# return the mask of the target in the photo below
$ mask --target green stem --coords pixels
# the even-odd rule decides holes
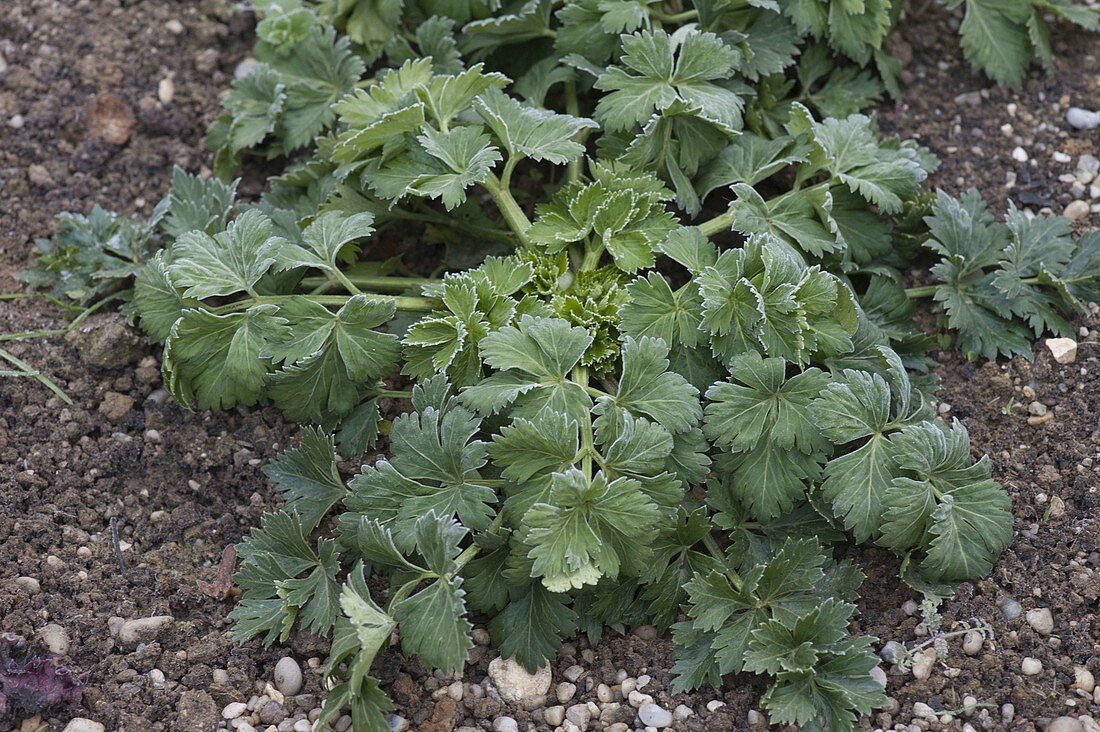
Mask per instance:
[[[704,222],[697,227],[705,236],[709,237],[724,231],[730,230],[734,221],[734,213],[728,209],[725,213]]]
[[[909,299],[916,299],[934,296],[939,285],[927,285],[918,287],[906,288],[905,293]],[[1032,277],[1030,278],[1023,278],[1019,281],[1027,285],[1036,285],[1043,284],[1038,277]]]
[[[581,443],[580,450],[582,470],[587,480],[591,482],[592,474],[592,459],[594,452],[594,444],[591,415],[589,414],[587,419],[581,421]],[[587,391],[589,378],[587,368],[577,364],[572,371],[571,379],[580,386]]]
[[[343,306],[352,296],[344,295],[320,295],[316,296],[302,295],[275,295],[261,296],[257,295],[248,299],[209,309],[211,313],[222,314],[242,311],[259,304],[279,304],[287,302],[293,299],[307,299],[317,304],[329,306]],[[372,293],[365,293],[372,299],[390,301],[394,302],[398,310],[409,312],[430,312],[441,307],[441,302],[433,298],[405,296],[380,295]]]
[[[362,292],[353,281],[352,281],[342,272],[338,268],[334,268],[330,271],[332,275],[338,283],[344,287],[346,291],[354,295],[362,294]]]
[[[566,99],[566,113],[575,117],[579,117],[579,101],[576,83],[574,79],[569,79],[566,83],[565,89]],[[581,178],[583,156],[568,162],[566,173],[566,181],[570,183],[575,183]]]
[[[482,226],[456,218],[448,217],[435,211],[424,205],[420,211],[409,211],[394,209],[387,214],[399,219],[439,225],[462,231],[473,236],[480,236],[493,241],[514,245],[513,237],[507,232],[499,229]]]
[[[698,10],[693,9],[671,14],[667,14],[657,10],[652,10],[651,14],[653,18],[664,24],[678,24],[694,20],[698,18]]]
[[[930,285],[905,289],[906,298],[913,299],[923,298],[933,296],[938,286],[936,285]]]
[[[456,570],[448,576],[453,577],[470,561],[478,554],[480,547],[476,544],[470,544],[455,560]],[[502,525],[504,516],[504,512],[498,512],[490,526],[487,530],[488,533],[495,533]]]
[[[68,310],[76,310],[80,309],[78,305],[71,301],[67,302],[47,293],[37,292],[19,292],[17,293],[6,293],[0,294],[0,301],[36,298],[42,299],[63,309]]]
[[[594,244],[586,241],[585,253],[580,265],[580,271],[591,271],[597,269],[605,248],[602,240]]]
[[[502,185],[500,180],[490,172],[483,184],[494,200],[502,215],[512,230],[523,244],[531,244],[526,231],[530,228],[531,223],[522,209],[516,201],[509,190]]]
[[[511,155],[505,163],[500,178],[500,187],[505,190],[510,190],[511,180],[512,174],[520,158],[518,155]]]
[[[374,292],[402,292],[410,289],[414,289],[428,285],[438,284],[440,280],[428,278],[400,277],[391,276],[349,275],[343,275],[347,280],[359,288]],[[327,278],[321,277],[306,277],[301,282],[303,288],[311,288],[328,282]],[[358,288],[354,292],[359,292]]]
[[[67,404],[72,405],[73,401],[64,391],[51,380],[39,371],[33,368],[28,364],[4,349],[0,349],[0,357],[17,367],[20,370],[16,372],[0,372],[0,375],[12,375],[25,376],[34,378],[49,389]]]
[[[399,399],[411,399],[412,395],[412,390],[400,390],[380,389],[376,391],[376,397]]]

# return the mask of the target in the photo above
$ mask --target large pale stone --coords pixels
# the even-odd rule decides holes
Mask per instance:
[[[499,657],[491,662],[488,669],[489,676],[503,700],[510,702],[520,702],[526,698],[547,694],[551,681],[551,672],[549,664],[544,665],[533,674],[529,673],[524,667],[512,659],[506,659]]]

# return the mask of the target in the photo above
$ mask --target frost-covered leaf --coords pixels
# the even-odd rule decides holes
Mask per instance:
[[[256,209],[247,211],[230,223],[225,231],[211,236],[201,231],[191,231],[180,237],[174,245],[168,270],[173,280],[183,291],[184,297],[203,298],[230,295],[241,291],[252,293],[256,284],[275,262],[278,249],[277,240],[273,239],[271,220]]]
[[[581,131],[599,127],[594,121],[523,105],[493,87],[474,102],[478,112],[512,158],[517,156],[563,164],[576,159],[584,153],[584,145],[576,139]]]

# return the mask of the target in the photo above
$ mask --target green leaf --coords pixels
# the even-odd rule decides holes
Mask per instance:
[[[772,139],[764,138],[748,132],[743,132],[703,167],[695,184],[703,198],[716,189],[738,183],[754,186],[789,166],[804,159],[790,137],[782,136]]]
[[[135,277],[133,304],[134,311],[139,315],[141,326],[150,337],[159,342],[165,342],[171,334],[173,326],[181,317],[185,308],[197,306],[197,301],[191,300],[185,301],[171,279],[163,251],[158,253],[138,271]]]
[[[463,27],[460,42],[461,47],[465,53],[480,57],[504,46],[518,44],[526,44],[548,35],[553,4],[548,0],[530,0],[521,5],[514,13],[498,14],[494,17],[471,21]]]
[[[245,212],[232,222],[225,231],[212,236],[200,231],[191,231],[180,237],[172,248],[172,257],[167,269],[174,282],[183,289],[183,297],[203,298],[230,295],[242,291],[253,293],[255,285],[276,261],[277,241],[273,239],[271,221],[258,210],[253,209]]]
[[[530,420],[519,418],[514,420],[511,425],[502,427],[489,446],[489,453],[496,465],[503,466],[502,477],[521,484],[535,477],[565,470],[574,463],[579,447],[578,424],[565,415],[546,409]]]
[[[835,235],[822,220],[832,204],[831,197],[825,188],[817,187],[793,191],[766,202],[749,184],[737,183],[731,187],[738,198],[729,206],[734,218],[734,228],[745,234],[769,234],[800,250],[819,257],[826,253],[835,251],[842,246]]]
[[[500,650],[502,656],[514,658],[532,673],[553,657],[564,639],[573,633],[576,627],[577,615],[569,606],[569,595],[548,591],[541,582],[533,581],[526,584],[522,590],[514,593],[506,608],[490,620],[489,629],[493,642]]]
[[[283,451],[263,468],[263,472],[275,485],[284,498],[286,511],[298,514],[307,533],[317,527],[328,511],[346,495],[347,490],[337,468],[334,438],[317,429],[308,427],[303,430],[300,446]]]
[[[633,338],[651,337],[660,339],[669,344],[679,344],[692,348],[697,345],[702,311],[702,301],[697,289],[688,284],[674,292],[664,277],[655,271],[626,285],[629,301],[620,310],[622,321],[622,331]]]
[[[239,404],[248,406],[256,403],[263,392],[272,362],[266,355],[267,347],[282,336],[287,320],[277,315],[278,309],[272,305],[256,305],[243,312],[219,315],[200,309],[187,309],[173,326],[165,348],[164,366],[166,387],[183,403],[201,409],[224,409]]]
[[[461,397],[464,403],[482,412],[495,412],[515,402],[514,417],[532,418],[548,406],[579,422],[587,418],[591,400],[581,387],[566,378],[593,340],[583,328],[570,326],[567,321],[554,318],[536,318],[525,315],[513,326],[508,326],[486,336],[480,345],[484,361],[498,371],[485,380],[464,390]]]
[[[815,367],[786,379],[786,362],[780,358],[763,358],[755,351],[735,358],[731,363],[732,381],[716,383],[705,394],[710,403],[705,410],[704,432],[714,444],[739,452],[754,448],[762,438],[771,440],[781,448],[798,450],[804,453],[820,453],[826,446],[817,424],[810,420],[809,407],[812,399],[818,396],[828,382],[828,377]]]
[[[494,512],[491,506],[498,501],[493,490],[479,483],[478,470],[486,463],[486,445],[479,440],[474,440],[481,422],[471,413],[448,397],[441,406],[422,405],[417,412],[401,415],[394,420],[389,434],[393,460],[382,460],[364,470],[349,483],[351,493],[345,502],[348,513],[340,519],[345,526],[356,521],[356,513],[377,519],[392,530],[396,544],[403,551],[409,551],[416,543],[415,529],[417,520],[430,511],[446,519],[457,516],[463,525],[474,530],[485,530],[489,525]]]
[[[302,246],[283,239],[276,240],[276,269],[285,270],[297,267],[311,267],[333,273],[338,272],[338,261],[351,242],[369,237],[374,231],[372,214],[366,212],[346,217],[338,212],[326,212],[316,217],[302,233]],[[348,253],[358,254],[356,250]]]
[[[659,519],[659,512],[635,480],[621,477],[609,483],[603,473],[597,473],[590,481],[578,470],[573,469],[553,475],[549,502],[536,504],[525,514],[524,521],[530,528],[527,537],[530,558],[534,560],[532,575],[541,578],[547,589],[557,592],[596,583],[601,576],[617,577],[621,569],[636,572],[642,568],[650,549],[643,538]]]
[[[914,196],[927,175],[915,150],[887,143],[881,143],[875,138],[870,118],[857,114],[842,119],[827,119],[821,123],[815,122],[807,109],[796,103],[793,107],[789,128],[792,134],[806,135],[813,147],[815,165],[827,171],[851,190],[886,213],[901,213],[904,200]]]
[[[999,83],[1017,87],[1021,84],[1031,59],[1030,46],[1025,25],[1030,15],[1031,5],[1027,0],[1007,0],[1003,2],[992,0],[966,0],[966,13],[959,30],[963,52],[967,59]]]
[[[788,512],[806,497],[808,481],[815,480],[821,471],[816,456],[802,454],[796,450],[785,449],[770,441],[759,444],[749,452],[732,454],[722,453],[715,460],[714,473],[728,478],[729,489],[748,509],[755,518],[772,518]]]
[[[659,30],[639,32],[622,38],[623,55],[620,61],[624,68],[614,65],[597,79],[595,87],[608,93],[597,102],[596,117],[609,132],[627,130],[679,102],[698,109],[703,117],[721,125],[726,131],[735,132],[740,128],[742,104],[741,97],[716,82],[729,78],[740,62],[740,53],[712,33],[695,32],[674,36]]]
[[[303,421],[331,414],[345,415],[357,405],[362,395],[382,376],[395,370],[401,348],[396,336],[374,330],[392,319],[395,311],[392,301],[371,300],[365,295],[355,295],[335,314],[304,297],[285,302],[279,308],[290,324],[283,337],[267,346],[265,354],[287,365],[273,377],[270,394],[275,403],[292,419]]]
[[[745,657],[745,670],[757,673],[776,675],[783,671],[810,671],[819,660],[821,651],[818,647],[832,645],[842,640],[847,633],[848,621],[856,609],[854,605],[829,598],[822,604],[789,624],[774,619],[754,630]]]
[[[768,711],[770,718],[780,723],[797,725],[803,729],[830,730],[846,730],[857,726],[859,714],[868,714],[873,709],[885,703],[883,688],[869,673],[878,661],[870,646],[872,639],[868,637],[856,637],[833,645],[826,658],[810,671],[784,671],[779,674],[776,682],[763,698],[763,705]]]
[[[503,93],[498,89],[492,88],[475,100],[475,108],[508,153],[510,158],[525,157],[540,161],[545,160],[561,165],[577,159],[584,153],[584,145],[576,139],[581,131],[599,127],[594,121],[523,105]]]
[[[238,623],[233,634],[242,642],[263,633],[265,646],[277,640],[285,641],[296,619],[300,621],[302,629],[326,635],[337,619],[339,587],[335,578],[338,567],[335,541],[318,539],[316,552],[308,545],[305,529],[296,513],[279,512],[265,514],[258,529],[254,528],[248,538],[236,547],[243,564],[233,579],[243,593],[243,603],[228,616]]]
[[[402,650],[405,654],[418,656],[425,665],[450,673],[461,671],[473,642],[469,636],[473,627],[464,617],[466,610],[463,592],[460,587],[461,578],[447,580],[437,580],[424,589],[396,604],[392,609],[393,617],[400,625]]]
[[[810,416],[826,437],[839,445],[867,438],[856,450],[834,456],[826,465],[822,492],[844,524],[861,542],[877,534],[883,519],[884,499],[897,473],[897,448],[887,436],[893,411],[890,386],[880,375],[862,371],[844,370],[842,380],[828,385],[810,407]]]
[[[489,136],[476,126],[457,127],[445,132],[440,132],[429,126],[425,126],[421,135],[416,138],[420,148],[397,158],[384,165],[371,179],[371,186],[382,197],[396,200],[406,195],[412,195],[441,200],[449,211],[466,201],[466,189],[475,184],[484,182],[495,164],[501,160],[500,152],[491,145]]]
[[[237,180],[228,185],[215,178],[204,180],[197,175],[191,175],[178,166],[174,166],[172,176],[172,185],[167,198],[167,210],[159,226],[169,237],[178,238],[191,230],[199,230],[210,234],[223,229],[231,214],[236,192]]]
[[[949,429],[930,423],[910,426],[894,437],[901,476],[895,479],[887,494],[881,543],[898,551],[921,547],[927,554],[921,565],[922,572],[931,580],[958,581],[984,575],[992,568],[993,561],[1012,539],[1011,504],[1003,489],[990,478],[990,468],[986,458],[974,464],[970,457],[970,441],[966,429],[956,420]]]
[[[663,340],[647,337],[637,340],[629,336],[624,339],[622,349],[622,370],[617,394],[613,397],[600,397],[594,410],[595,414],[604,414],[614,406],[624,408],[636,414],[648,416],[673,433],[682,432],[696,425],[703,415],[698,398],[698,391],[679,374],[669,370],[668,348]]]

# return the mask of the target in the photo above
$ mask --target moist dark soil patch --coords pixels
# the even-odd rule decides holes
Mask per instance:
[[[70,407],[31,380],[0,379],[0,630],[30,636],[50,622],[64,626],[70,640],[68,663],[89,677],[83,705],[42,720],[44,730],[61,730],[72,716],[89,716],[112,730],[205,730],[217,725],[222,705],[261,693],[279,655],[294,655],[306,670],[306,688],[285,705],[291,715],[312,710],[323,694],[309,660],[324,657],[326,643],[298,632],[282,650],[232,644],[225,619],[233,601],[210,598],[198,583],[215,581],[221,553],[278,503],[258,468],[297,433],[270,408],[192,415],[161,391],[156,351],[114,316],[105,314],[70,336],[8,344],[10,350],[53,377],[76,402]],[[6,0],[0,10],[0,292],[17,291],[13,275],[28,264],[33,238],[49,235],[54,214],[103,207],[146,216],[166,188],[172,164],[199,171],[209,158],[198,144],[237,63],[248,52],[251,19],[224,1]],[[991,455],[995,474],[1013,496],[1016,538],[988,579],[964,587],[943,607],[945,624],[978,616],[992,624],[996,637],[975,657],[963,655],[958,641],[926,682],[892,672],[887,690],[897,707],[866,722],[871,727],[911,722],[915,702],[950,711],[969,693],[987,706],[991,727],[1030,730],[1061,714],[1098,714],[1100,707],[1071,692],[1075,664],[1100,672],[1100,461],[1097,315],[1078,323],[1088,329],[1076,365],[1057,365],[1039,342],[1035,363],[972,364],[950,351],[940,354],[941,398],[970,430],[975,453]],[[944,160],[932,183],[956,193],[975,185],[999,211],[1003,201],[1060,212],[1072,193],[1059,179],[1082,154],[1100,152],[1100,134],[1069,129],[1064,110],[1100,99],[1100,66],[1093,36],[1056,30],[1057,70],[1051,76],[1032,75],[1020,92],[993,87],[964,63],[953,37],[957,19],[938,6],[921,2],[894,47],[905,60],[905,100],[880,110],[882,128],[922,141]],[[700,711],[710,699],[722,698],[728,706],[679,725],[688,730],[743,730],[762,685],[752,677],[730,678],[721,690],[669,698],[670,641],[645,634],[610,635],[591,649],[583,638],[565,646],[555,663],[555,682],[574,663],[585,667],[575,701],[595,699],[595,685],[613,680],[618,669],[654,677],[646,691],[669,709],[682,702]],[[486,728],[494,715],[511,714],[527,729],[529,716],[491,700],[433,701],[433,692],[449,683],[390,653],[379,660],[377,672],[414,730],[449,730],[464,724]],[[900,605],[913,596],[896,580],[896,559],[872,548],[860,556],[867,575],[857,630],[904,643],[922,640]],[[24,300],[0,302],[0,333],[62,325],[59,311]],[[172,627],[138,647],[116,638],[118,619],[173,615]],[[1027,609],[1050,607],[1056,628],[1042,638],[1020,617],[1006,621],[1000,603],[1010,596]],[[495,651],[478,645],[464,678],[480,683]],[[1029,426],[1027,405],[1036,399],[1054,411],[1051,421]],[[125,570],[118,566],[108,526],[116,518]],[[1043,662],[1039,676],[1024,676],[1019,668],[1025,655]],[[175,93],[167,104],[157,99],[158,84],[171,75]],[[1011,158],[1018,145],[1031,155],[1025,164]],[[999,707],[1014,704],[1015,718],[1003,720]],[[1072,163],[1054,162],[1055,150],[1072,156]]]

